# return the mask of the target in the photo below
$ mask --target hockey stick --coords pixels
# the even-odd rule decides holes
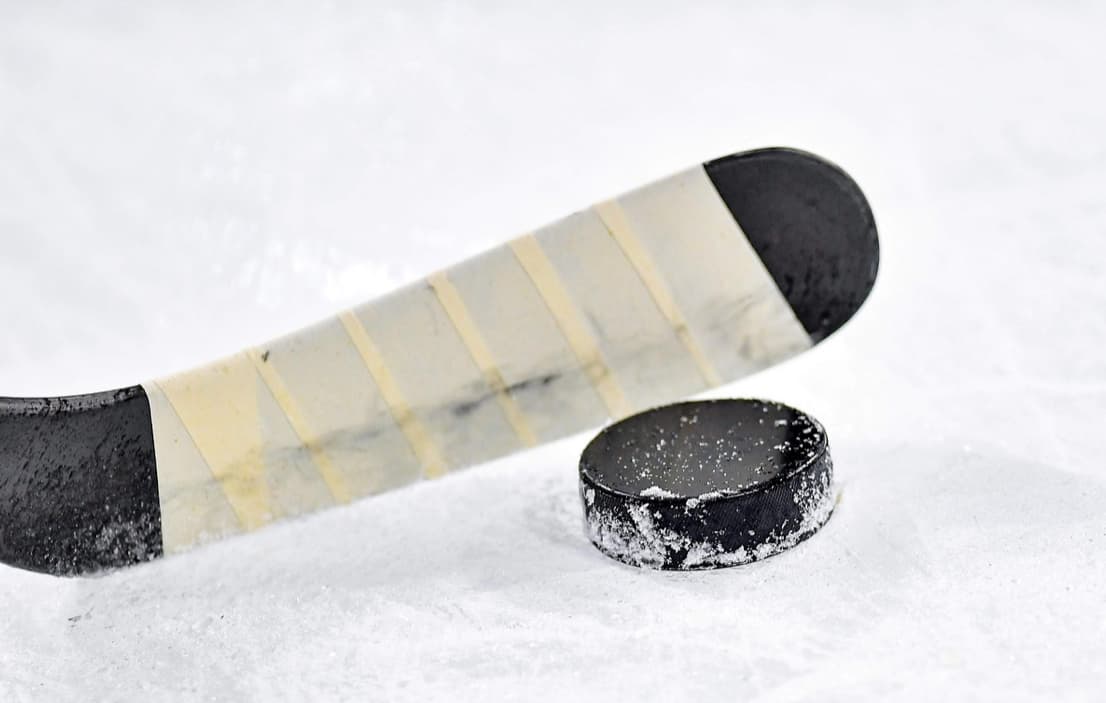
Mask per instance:
[[[770,148],[725,157],[693,168],[561,220],[422,281],[297,333],[193,371],[113,392],[49,399],[0,399],[0,562],[54,574],[75,574],[136,563],[475,464],[742,377],[815,345],[850,319],[872,288],[879,260],[873,215],[857,185],[839,168],[804,152]]]

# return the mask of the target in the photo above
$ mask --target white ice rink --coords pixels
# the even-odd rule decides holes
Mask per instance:
[[[806,355],[711,395],[767,396],[816,415],[830,432],[843,502],[823,532],[786,554],[747,567],[695,574],[635,571],[602,557],[582,535],[574,466],[587,434],[463,473],[126,571],[67,581],[0,567],[0,700],[517,700],[614,701],[1102,700],[1106,690],[1106,230],[1106,6],[1083,4],[790,3],[557,4],[365,3],[48,3],[0,1],[0,394],[37,395],[104,390],[187,368],[299,327],[586,205],[702,160],[753,147],[787,144],[816,152],[846,167],[869,196],[882,235],[882,269],[870,302],[836,337]]]

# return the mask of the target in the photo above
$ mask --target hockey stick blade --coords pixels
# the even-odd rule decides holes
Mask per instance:
[[[423,280],[309,328],[202,368],[117,391],[53,399],[0,399],[0,563],[62,576],[133,564],[470,466],[740,378],[816,345],[852,318],[876,280],[879,250],[873,215],[860,189],[840,168],[805,152],[776,148],[736,154],[694,167],[563,219]]]

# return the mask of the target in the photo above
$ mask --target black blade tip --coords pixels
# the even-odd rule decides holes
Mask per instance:
[[[813,154],[788,148],[768,148],[724,157],[704,164],[705,171],[812,340],[819,343],[846,323],[865,301],[875,282],[879,261],[879,243],[872,210],[856,182],[841,168]]]

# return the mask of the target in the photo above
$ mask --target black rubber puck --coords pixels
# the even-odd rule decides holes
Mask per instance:
[[[598,549],[609,556],[633,566],[678,570],[718,568],[759,560],[788,549],[816,532],[828,519],[833,509],[832,464],[825,430],[813,417],[786,405],[759,400],[716,400],[673,404],[628,417],[604,429],[585,449],[580,460],[580,487],[589,537]]]

